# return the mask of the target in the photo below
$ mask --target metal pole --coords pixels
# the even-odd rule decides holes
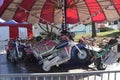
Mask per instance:
[[[67,6],[66,0],[62,0],[62,30],[65,31],[66,31],[67,28],[66,23],[66,4]]]

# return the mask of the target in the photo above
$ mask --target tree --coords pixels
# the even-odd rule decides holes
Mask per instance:
[[[55,39],[56,37],[56,35],[54,31],[53,32],[53,27],[52,27],[49,25],[48,24],[42,25],[39,23],[38,22],[39,27],[45,32],[39,34],[46,35],[47,38],[51,39]]]
[[[96,37],[97,33],[96,35],[96,31],[95,22],[92,22],[92,38]]]

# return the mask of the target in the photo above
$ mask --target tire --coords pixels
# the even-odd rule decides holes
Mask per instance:
[[[43,65],[42,67],[44,71],[48,72],[49,70],[50,72],[51,67],[47,66],[45,66]]]
[[[105,70],[107,67],[107,65],[106,65],[101,62],[101,59],[97,59],[96,63],[95,63],[97,70]]]
[[[52,67],[48,65],[49,63],[49,61],[45,61],[43,64],[42,69],[47,72],[48,70],[49,72],[51,68]]]
[[[10,58],[11,56],[10,61],[11,63],[16,64],[18,61],[17,57],[17,53],[16,49],[13,49],[11,53],[10,54]],[[14,57],[13,55],[14,53]]]
[[[17,54],[14,56],[11,54],[16,53],[16,50],[14,49],[10,51],[7,51],[6,57],[7,61],[12,63],[15,64],[17,63],[17,59],[14,57],[17,56]]]
[[[14,58],[13,57],[10,61],[12,62],[10,63],[17,64],[17,60]]]
[[[89,52],[86,48],[82,48],[80,49],[83,54],[81,55],[79,51],[77,49],[75,52],[75,57],[76,61],[80,63],[84,63],[88,65],[91,64],[91,56]]]
[[[19,49],[19,55],[17,52],[17,56],[19,60],[23,60],[25,57],[25,53],[24,49]]]

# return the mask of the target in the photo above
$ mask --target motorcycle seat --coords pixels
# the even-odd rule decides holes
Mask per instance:
[[[89,45],[86,45],[85,48],[86,48],[93,51],[98,52],[100,52],[104,50],[104,49],[97,47]]]
[[[58,49],[63,48],[68,45],[68,41],[65,40],[61,41],[58,45],[57,44],[55,48]]]

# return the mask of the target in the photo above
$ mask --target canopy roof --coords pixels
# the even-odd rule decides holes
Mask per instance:
[[[42,23],[48,23],[61,24],[64,16],[62,10],[63,12],[62,4],[63,6],[62,0],[4,0],[4,2],[2,6],[0,8],[0,17],[6,20],[14,19],[15,21],[20,22],[28,22],[33,24],[41,22]],[[106,20],[110,21],[114,21],[119,19],[120,17],[120,0],[66,0],[66,5],[65,3],[66,11],[66,19],[65,17],[66,23],[72,24],[81,23],[88,23],[92,21],[95,22],[101,22]]]

